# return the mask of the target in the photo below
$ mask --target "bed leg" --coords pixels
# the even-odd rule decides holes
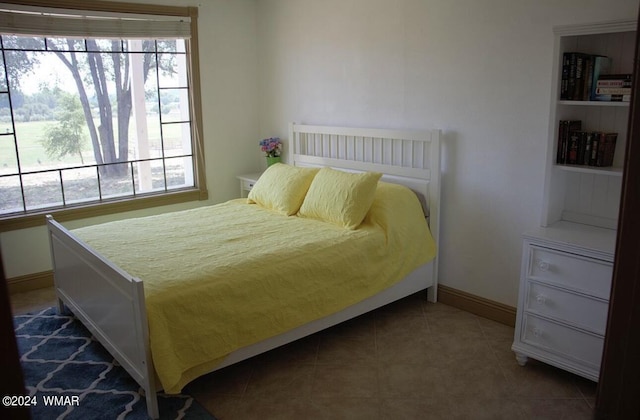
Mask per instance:
[[[65,307],[63,302],[59,297],[57,300],[58,313],[61,314],[63,314],[65,311]]]
[[[151,390],[145,390],[146,401],[147,407],[148,417],[152,419],[158,419],[159,417],[158,399],[155,391],[151,392]]]
[[[432,286],[427,289],[427,299],[429,302],[436,303],[437,301],[437,288],[436,286]]]

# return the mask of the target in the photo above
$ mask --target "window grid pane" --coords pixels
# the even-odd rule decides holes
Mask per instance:
[[[59,207],[63,205],[62,185],[59,172],[53,171],[51,172],[26,174],[22,176],[24,195],[26,210],[38,210],[49,207]]]
[[[75,51],[86,52],[86,43],[82,40],[70,38],[45,38],[46,48],[47,50],[70,51]]]
[[[189,92],[187,86],[185,40],[88,40],[59,38],[2,36],[2,56],[8,59],[0,62],[0,76],[6,73],[9,83],[3,94],[0,80],[0,187],[4,196],[0,204],[0,216],[128,197],[144,194],[165,193],[170,189],[195,187]],[[118,93],[116,86],[127,87]],[[162,83],[172,89],[160,89]],[[22,178],[13,175],[22,172]]]
[[[19,176],[7,176],[3,177],[0,177],[0,212],[5,213],[10,213],[21,212],[25,210],[21,190],[21,181]]]
[[[90,202],[99,201],[100,197],[100,192],[98,186],[98,179],[96,170],[91,167],[78,168],[62,170],[61,173],[64,189],[64,200],[66,204],[76,204],[86,202]]]
[[[181,158],[176,158],[166,159],[167,173],[167,188],[172,189],[183,188],[188,185],[188,183],[193,181],[193,161],[191,156]]]

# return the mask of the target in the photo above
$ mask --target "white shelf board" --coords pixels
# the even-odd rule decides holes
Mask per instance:
[[[563,100],[559,100],[558,103],[559,105],[582,106],[610,107],[629,107],[630,102],[618,101],[583,101]]]
[[[578,165],[564,165],[556,164],[555,167],[563,171],[576,172],[582,173],[599,175],[616,176],[621,177],[623,173],[623,168],[617,167],[601,167]]]

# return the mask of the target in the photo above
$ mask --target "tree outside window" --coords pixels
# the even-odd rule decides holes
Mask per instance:
[[[1,59],[0,68],[0,216],[150,194],[157,194],[195,186],[191,112],[187,79],[187,60],[185,41],[181,39],[161,40],[27,37],[2,34],[0,38]]]

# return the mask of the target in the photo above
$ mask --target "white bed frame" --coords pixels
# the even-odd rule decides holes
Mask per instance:
[[[148,414],[151,418],[159,418],[156,393],[158,384],[152,362],[143,284],[141,280],[130,275],[97,253],[49,216],[47,216],[56,292],[60,312],[67,306],[140,385],[145,391]],[[432,234],[438,246],[439,230],[440,156],[440,131],[405,131],[374,129],[363,129],[291,124],[288,141],[293,153],[289,158],[290,163],[300,166],[328,166],[349,171],[375,171],[383,173],[383,180],[403,184],[414,190],[421,200],[426,212]],[[301,326],[295,329],[231,353],[216,370],[249,358],[360,315],[414,293],[427,289],[428,300],[435,302],[437,298],[437,278],[438,266],[436,257],[387,290],[337,313]]]

